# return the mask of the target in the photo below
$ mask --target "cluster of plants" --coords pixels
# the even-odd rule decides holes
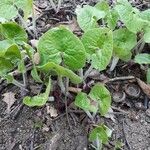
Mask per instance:
[[[133,59],[133,50],[140,45],[144,45],[146,43],[150,43],[150,9],[143,11],[141,11],[134,7],[126,0],[117,0],[116,6],[110,7],[105,0],[98,3],[94,6],[85,5],[85,6],[76,8],[77,21],[83,32],[82,38],[78,37],[71,31],[64,26],[55,27],[49,30],[40,37],[37,48],[36,50],[28,44],[28,36],[25,30],[26,25],[25,25],[28,14],[32,13],[32,0],[5,0],[0,2],[0,21],[2,22],[0,25],[0,78],[7,80],[8,83],[12,83],[21,88],[25,93],[28,91],[26,83],[27,81],[26,77],[27,73],[25,65],[27,59],[31,61],[32,65],[31,75],[36,82],[46,85],[46,89],[44,93],[41,93],[32,97],[26,95],[23,99],[23,103],[30,107],[43,106],[48,101],[50,92],[52,88],[52,76],[57,76],[58,84],[62,93],[67,97],[69,94],[68,88],[70,84],[75,85],[80,85],[85,82],[88,75],[93,69],[100,71],[104,71],[111,61],[110,72],[114,69],[119,59],[126,61]],[[84,110],[93,123],[96,114],[100,114],[102,116],[106,116],[111,107],[111,97],[110,93],[104,84],[96,83],[91,89],[90,93],[80,92],[78,93],[75,99],[75,105]],[[111,136],[111,130],[103,124],[96,126],[90,133],[89,138],[93,143],[93,147],[98,150],[102,148],[102,144],[106,144]],[[134,61],[140,64],[150,64],[150,54],[141,53],[136,55]],[[12,71],[17,68],[22,75],[22,82],[17,81],[13,76]],[[21,26],[14,21],[16,18],[21,16],[19,13],[20,10],[24,12],[24,17],[20,18],[24,26]],[[150,73],[148,68],[148,77]]]

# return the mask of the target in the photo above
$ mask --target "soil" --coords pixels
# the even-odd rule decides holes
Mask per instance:
[[[68,118],[65,111],[65,104],[60,101],[64,98],[57,87],[53,92],[53,96],[56,98],[54,102],[49,101],[44,107],[38,108],[31,108],[22,104],[22,97],[19,89],[12,85],[7,85],[6,81],[2,81],[0,89],[0,139],[0,150],[87,150],[85,149],[92,150],[91,144],[88,140],[88,133],[92,128],[92,124],[83,111],[74,110],[73,99],[68,99]],[[150,104],[148,99],[140,88],[140,94],[137,98],[126,94],[126,98],[120,102],[113,101],[112,104],[113,113],[106,118],[96,115],[96,124],[105,123],[109,128],[113,130],[112,136],[109,143],[103,147],[104,150],[110,150],[115,148],[116,143],[121,142],[123,150],[150,150]],[[36,19],[37,27],[37,36],[33,37],[29,35],[31,39],[37,39],[50,28],[57,26],[61,24],[70,25],[75,17],[75,8],[79,5],[89,4],[93,5],[99,0],[63,0],[57,14],[53,9],[48,0],[35,0],[35,7],[38,18]],[[96,77],[89,77],[87,80],[87,85],[93,82],[104,82],[108,78],[112,78],[132,75],[141,79],[145,80],[145,72],[141,69],[139,65],[134,64],[131,62],[125,63],[120,61],[114,71],[110,73],[108,69]],[[106,86],[110,89],[112,96],[115,92],[122,91],[126,93],[126,86],[133,84],[138,86],[137,82],[133,79],[129,80],[117,80],[113,82],[107,82]],[[15,98],[17,99],[14,104],[13,104],[9,113],[7,111],[7,105],[3,100],[3,94],[11,92],[15,94]],[[38,85],[31,80],[29,75],[28,77],[29,83],[30,95],[34,95],[41,91],[43,87],[42,85]],[[150,7],[148,3],[144,3],[143,1],[138,0],[136,1],[131,1],[134,6],[138,6],[141,9],[146,9]],[[55,114],[49,114],[48,109],[52,107],[56,110]],[[80,30],[74,30],[74,34],[80,35]],[[114,2],[110,0],[110,5]],[[147,50],[150,48],[147,44]],[[29,22],[32,21],[30,17]],[[56,0],[55,2],[57,7]]]

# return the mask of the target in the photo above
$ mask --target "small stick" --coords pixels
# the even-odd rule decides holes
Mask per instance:
[[[123,76],[121,77],[117,77],[110,79],[109,78],[107,82],[106,80],[106,83],[111,82],[113,82],[121,80],[131,80],[136,78],[133,76]]]
[[[129,113],[119,108],[112,106],[111,107],[111,108],[124,114],[128,114]]]

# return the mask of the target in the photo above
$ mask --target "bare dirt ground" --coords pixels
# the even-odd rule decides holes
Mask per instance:
[[[73,99],[68,100],[69,120],[69,124],[66,117],[65,106],[62,101],[63,97],[59,92],[59,89],[56,88],[54,92],[52,93],[55,98],[55,102],[48,102],[43,108],[30,108],[22,104],[22,98],[19,89],[12,85],[7,85],[5,81],[3,81],[0,86],[0,137],[0,150],[87,150],[85,149],[92,150],[92,149],[88,140],[88,134],[91,128],[91,123],[84,112],[74,109],[73,103]],[[114,97],[112,104],[113,113],[108,118],[104,118],[98,115],[96,117],[96,123],[105,123],[109,128],[113,130],[112,138],[108,144],[104,146],[104,150],[113,150],[117,142],[122,142],[122,150],[150,150],[150,105],[149,101],[134,79],[127,79],[122,80],[115,80],[105,84],[111,90],[112,97],[120,91],[126,93],[126,98],[120,102],[116,102]],[[35,0],[35,6],[36,12],[38,16],[36,20],[38,37],[39,37],[50,28],[63,24],[68,26],[74,30],[74,33],[80,36],[82,34],[80,30],[76,30],[73,21],[75,17],[75,9],[77,5],[81,5],[88,4],[93,5],[98,1],[94,0],[63,0],[61,4],[58,7],[58,12],[55,11],[48,0]],[[111,73],[107,70],[99,74],[95,77],[89,77],[87,81],[87,86],[92,82],[104,81],[107,77],[112,78],[126,76],[134,76],[143,79],[145,75],[139,66],[130,62],[129,63],[119,62],[115,70]],[[7,113],[7,105],[3,100],[4,94],[9,92],[14,92],[16,100],[9,113]],[[30,81],[29,85],[29,89],[31,89],[30,95],[37,94],[42,86]],[[139,0],[138,1],[134,0],[131,4],[142,9],[150,8],[147,2],[145,5],[144,2]],[[136,98],[132,96],[134,92],[134,88],[130,88],[131,95],[127,92],[127,87],[134,85],[140,90],[140,94]],[[146,51],[150,50],[150,46],[146,45]],[[114,2],[110,1],[110,5]],[[51,111],[53,107],[55,111]],[[30,77],[28,77],[29,81]]]

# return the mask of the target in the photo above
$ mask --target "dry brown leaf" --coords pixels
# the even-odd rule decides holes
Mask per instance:
[[[150,85],[148,84],[147,84],[138,78],[136,78],[137,80],[137,82],[140,87],[143,91],[148,97],[149,99],[150,97]]]
[[[14,103],[16,101],[15,94],[11,92],[8,92],[3,94],[4,98],[2,100],[7,104],[7,108],[6,112],[9,113],[10,113],[11,109],[11,107]]]

